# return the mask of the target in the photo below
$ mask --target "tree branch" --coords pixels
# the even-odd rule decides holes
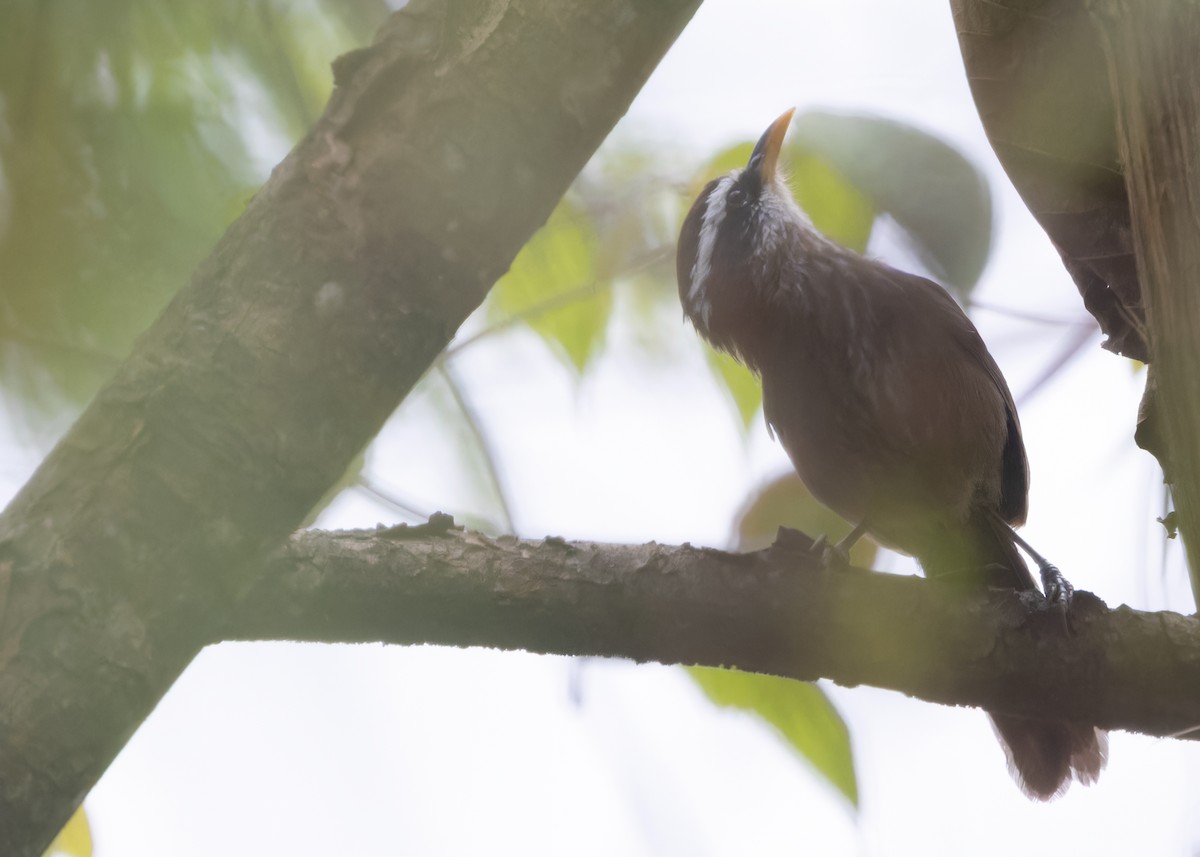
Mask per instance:
[[[370,531],[296,534],[265,566],[231,618],[227,638],[478,646],[687,664],[722,665],[805,680],[825,677],[844,685],[870,684],[945,704],[970,705],[1021,715],[1072,719],[1159,736],[1174,736],[1200,729],[1200,621],[1176,614],[1110,609],[1086,592],[1077,596],[1073,615],[1074,637],[1064,634],[1060,615],[1015,592],[965,593],[915,577],[819,569],[799,533],[757,554],[730,554],[691,546],[617,545],[486,536],[447,527],[445,516],[436,516],[432,526]]]
[[[950,0],[971,93],[996,156],[1033,215],[1048,234],[1080,292],[1084,304],[1107,337],[1103,347],[1138,360],[1148,360],[1142,296],[1131,237],[1131,218],[1113,126],[1113,95],[1095,66],[1101,47],[1090,17],[1092,4],[1066,0],[1031,0],[1017,4],[980,0]]]
[[[1156,455],[1172,488],[1180,531],[1184,539],[1194,596],[1200,599],[1200,448],[1195,441],[1200,419],[1200,264],[1200,66],[1195,49],[1200,33],[1200,7],[1163,0],[1091,0],[1089,6],[1103,45],[1116,114],[1116,134],[1132,216],[1133,237],[1154,372],[1147,384],[1138,439]]]
[[[24,857],[40,853],[156,702],[222,621],[251,569],[288,536],[384,422],[539,225],[621,115],[700,0],[413,0],[385,23],[374,45],[335,62],[335,90],[324,115],[284,161],[72,429],[0,517],[0,854]]]

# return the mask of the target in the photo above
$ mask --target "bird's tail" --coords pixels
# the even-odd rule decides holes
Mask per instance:
[[[1064,721],[1041,721],[988,711],[997,735],[1005,751],[1010,771],[1020,787],[1031,798],[1048,800],[1064,793],[1072,778],[1086,785],[1096,781],[1107,760],[1107,733],[1087,724]],[[962,539],[955,539],[921,560],[928,576],[1020,590],[1036,590],[1036,584],[1013,538],[1011,530],[997,517],[981,512],[972,517]]]
[[[1090,725],[1065,721],[1040,721],[989,712],[994,729],[1006,753],[1010,772],[1021,788],[1029,797],[1048,801],[1064,792],[1073,778],[1086,786],[1096,782],[1107,760],[1108,744],[1107,733]]]

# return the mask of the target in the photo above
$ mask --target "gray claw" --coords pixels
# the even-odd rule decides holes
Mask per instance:
[[[1051,606],[1057,608],[1063,616],[1064,625],[1069,633],[1073,633],[1074,629],[1071,624],[1071,605],[1074,593],[1074,588],[1066,579],[1055,565],[1047,563],[1040,567],[1044,593],[1047,600]]]
[[[822,534],[813,541],[811,552],[818,557],[823,568],[828,569],[843,569],[849,567],[850,563],[849,552],[840,543],[831,545],[826,535]]]

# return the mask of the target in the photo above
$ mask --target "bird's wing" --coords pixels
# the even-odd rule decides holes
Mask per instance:
[[[931,318],[937,326],[945,329],[958,347],[960,354],[967,356],[963,371],[982,373],[1004,409],[1005,435],[1000,460],[1000,511],[1005,520],[1014,525],[1023,523],[1027,514],[1029,467],[1016,406],[1007,382],[971,320],[948,293],[935,283],[915,275],[899,272],[905,279],[905,290],[928,304]]]

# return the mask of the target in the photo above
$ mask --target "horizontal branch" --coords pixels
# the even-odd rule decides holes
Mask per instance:
[[[274,555],[242,599],[225,632],[228,638],[480,646],[560,654],[623,657],[639,661],[730,666],[799,679],[828,678],[840,684],[881,686],[939,703],[976,706],[1019,715],[1085,720],[1103,727],[1171,737],[1200,727],[1200,621],[1172,613],[1145,613],[1123,607],[1111,610],[1089,593],[1077,594],[1072,617],[1074,635],[1066,635],[1060,616],[1029,596],[1007,591],[965,593],[915,577],[818,568],[798,533],[765,551],[739,555],[688,546],[625,545],[489,537],[447,526],[439,516],[432,525],[385,530],[299,533]]]

